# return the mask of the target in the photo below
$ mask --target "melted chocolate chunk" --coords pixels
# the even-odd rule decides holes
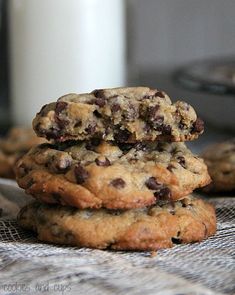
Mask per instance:
[[[85,128],[85,130],[88,134],[92,134],[91,135],[95,133],[96,129],[96,124],[89,124],[87,128]]]
[[[162,93],[164,92],[158,91],[155,93],[156,98],[157,97],[163,98],[166,96]]]
[[[163,125],[157,128],[157,130],[163,133],[161,134],[163,135],[171,135],[171,133],[172,129],[170,125]]]
[[[56,103],[55,110],[56,115],[60,114],[65,108],[66,110],[67,104],[68,106],[67,102],[60,101]]]
[[[144,94],[143,99],[149,99],[153,97],[150,95],[145,95]]]
[[[98,118],[102,118],[102,115],[96,110],[92,113]]]
[[[77,164],[74,169],[75,177],[78,184],[80,184],[84,183],[89,176],[88,172],[79,164]]]
[[[94,104],[98,105],[100,107],[104,107],[106,103],[106,101],[104,97],[99,97],[94,100]]]
[[[128,130],[124,129],[125,130],[119,129],[115,135],[114,136],[115,140],[119,142],[124,142],[128,141],[129,138],[131,134]]]
[[[102,89],[97,89],[92,92],[96,98],[105,98],[104,90]]]
[[[171,198],[171,192],[169,188],[167,187],[162,187],[162,188],[154,193],[154,195],[157,199],[164,200],[170,200]]]
[[[53,139],[58,139],[60,136],[61,135],[59,130],[56,128],[53,127],[48,130],[43,131],[45,132],[41,132],[43,133],[47,136],[46,137],[48,140]]]
[[[186,162],[184,157],[182,156],[178,156],[177,159],[180,165],[184,168],[186,168]]]
[[[199,133],[203,131],[204,129],[204,123],[202,119],[198,118],[197,119],[193,124],[193,126],[191,132],[192,133]]]
[[[181,121],[178,125],[179,129],[183,130],[184,129],[186,125],[182,122]]]
[[[177,238],[172,238],[171,241],[172,239],[172,243],[177,244],[181,244],[182,242],[182,240]]]
[[[87,142],[86,146],[85,146],[87,150],[95,151],[96,147],[100,144],[101,140],[102,139],[96,138],[91,139],[89,142]]]
[[[126,184],[124,180],[121,178],[115,178],[117,179],[113,179],[110,183],[111,185],[118,189],[120,189],[124,188]]]
[[[74,123],[74,128],[81,127],[82,125],[82,121],[79,119],[77,119],[75,125]]]
[[[96,158],[95,161],[98,167],[99,166],[110,166],[111,164],[108,158],[104,157],[106,158],[103,160]]]
[[[111,107],[111,111],[113,112],[117,112],[117,111],[121,110],[121,108],[119,104],[118,103],[114,103]]]
[[[154,122],[160,118],[158,117],[162,117],[163,121],[164,119],[164,117],[162,116],[158,116],[157,113],[160,107],[161,106],[157,105],[155,106],[151,106],[147,108],[146,115],[149,122],[155,121]]]
[[[145,183],[145,184],[148,188],[152,190],[156,190],[159,189],[160,184],[157,182],[155,177],[150,177]]]
[[[144,127],[144,131],[147,133],[149,133],[151,130],[151,126],[150,125],[146,123]]]
[[[174,168],[175,170],[175,166],[171,164],[170,163],[167,167],[167,168],[171,173]]]
[[[57,144],[53,145],[53,149],[54,148],[60,151],[64,151],[64,150],[73,146],[79,143],[79,141],[73,140],[68,140],[68,141],[56,143]]]
[[[120,150],[121,150],[125,153],[129,152],[134,146],[134,144],[128,143],[122,143],[120,144],[119,142],[118,146]]]

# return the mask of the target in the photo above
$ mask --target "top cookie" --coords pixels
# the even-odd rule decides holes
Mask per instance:
[[[235,138],[221,143],[214,144],[208,147],[205,151],[202,156],[205,160],[208,167],[209,173],[212,179],[212,183],[203,189],[209,191],[213,191],[218,192],[235,190]]]
[[[80,140],[85,140],[96,137],[106,140],[114,140],[117,142],[124,142],[133,143],[137,141],[184,141],[196,139],[203,132],[204,126],[203,121],[198,118],[193,108],[185,102],[179,101],[172,103],[167,94],[161,91],[144,87],[129,87],[127,88],[118,88],[94,90],[93,92],[84,94],[69,94],[61,97],[55,102],[43,106],[41,110],[33,121],[33,127],[38,136],[45,137],[60,142],[73,139]]]

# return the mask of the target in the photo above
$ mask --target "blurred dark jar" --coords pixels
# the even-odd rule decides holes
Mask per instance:
[[[196,109],[200,110],[200,115],[209,123],[218,129],[235,132],[235,55],[234,57],[199,61],[182,68],[175,72],[174,77],[178,84],[184,87],[184,90],[188,92],[189,101],[194,105]]]

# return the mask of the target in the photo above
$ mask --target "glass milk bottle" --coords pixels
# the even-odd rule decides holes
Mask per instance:
[[[18,125],[30,125],[33,118],[42,105],[55,100],[66,93],[77,92],[89,92],[96,88],[116,87],[125,85],[125,7],[123,0],[26,0],[10,0],[9,11],[10,53],[10,74],[12,117],[14,123]]]

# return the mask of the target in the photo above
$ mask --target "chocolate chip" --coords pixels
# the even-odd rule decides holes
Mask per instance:
[[[89,176],[88,172],[79,164],[77,164],[74,169],[75,177],[78,184],[80,184],[84,183]]]
[[[145,183],[145,184],[148,188],[152,190],[156,190],[159,189],[160,184],[156,181],[155,177],[150,177]]]
[[[97,89],[93,91],[92,90],[92,94],[97,98],[104,98],[105,97],[104,90],[102,89]]]
[[[106,103],[106,101],[104,97],[99,97],[94,100],[94,104],[98,105],[100,107],[104,107]]]
[[[97,138],[94,138],[92,139],[88,142],[87,142],[86,146],[85,146],[87,150],[95,151],[96,147],[101,143],[101,139]]]
[[[171,135],[171,133],[172,129],[170,125],[162,125],[161,128],[162,135]]]
[[[65,109],[66,109],[67,105],[67,103],[62,101],[60,101],[56,103],[55,112],[55,121],[59,127],[61,129],[62,129],[67,125],[69,124],[69,121],[65,119],[61,119],[59,116],[60,113]]]
[[[121,178],[115,178],[117,179],[113,179],[110,183],[111,185],[118,189],[120,189],[124,188],[126,184],[124,180]]]
[[[98,118],[102,118],[102,115],[96,110],[92,113]]]
[[[182,156],[178,156],[177,159],[180,165],[184,168],[186,168],[186,166],[185,163],[186,165],[185,158]]]
[[[75,125],[74,123],[74,128],[81,127],[82,123],[83,122],[79,119],[77,119]]]
[[[114,112],[116,112],[120,110],[121,108],[119,104],[118,103],[114,103],[111,107],[111,111]]]
[[[162,93],[164,92],[158,91],[155,93],[156,98],[157,97],[163,98],[166,96]]]
[[[177,244],[181,244],[182,242],[182,240],[177,238],[172,238],[171,237],[172,243]]]
[[[162,125],[162,124],[164,121],[164,116],[159,115],[155,117],[154,120],[154,124],[157,125]]]
[[[60,151],[64,151],[64,150],[69,148],[79,143],[79,141],[73,140],[68,140],[64,142],[59,142],[55,144],[57,145],[54,145],[54,148]]]
[[[186,125],[182,122],[181,121],[178,125],[179,129],[183,130],[184,129]]]
[[[110,166],[111,164],[109,160],[110,159],[107,159],[106,157],[102,160],[98,158],[95,159],[95,161],[98,167],[99,166]]]
[[[46,130],[45,130],[41,133],[45,134],[45,135],[48,140],[52,139],[56,139],[60,137],[60,132],[58,128],[51,127],[50,129]]]
[[[118,143],[118,146],[120,149],[121,150],[125,153],[129,152],[135,145],[130,143],[120,143],[122,144]]]
[[[60,101],[58,103],[57,101],[55,108],[55,112],[57,115],[61,113],[65,108],[66,110],[66,108],[68,104],[66,102]]]
[[[153,97],[150,95],[145,95],[144,94],[143,99],[149,99]]]
[[[151,130],[151,126],[150,125],[146,123],[144,127],[144,131],[147,133],[149,133]]]
[[[171,198],[171,192],[169,188],[168,187],[164,187],[154,193],[154,195],[157,199],[164,200],[170,200]]]
[[[193,126],[191,132],[192,133],[198,133],[204,130],[204,123],[202,119],[198,118],[197,119],[193,124]]]
[[[155,106],[151,106],[147,108],[146,115],[148,120],[151,121],[155,121],[159,116],[156,115],[160,107],[161,106],[157,105]],[[164,121],[164,117],[162,115],[162,117]]]
[[[89,124],[87,128],[85,128],[85,130],[88,134],[92,134],[91,135],[95,133],[96,129],[96,124]]]
[[[167,167],[167,168],[171,173],[174,168],[175,170],[175,166],[171,164],[170,163]]]
[[[126,129],[123,130],[121,129],[120,128],[114,136],[115,140],[120,142],[124,142],[128,141],[128,140],[130,137],[131,133]]]

